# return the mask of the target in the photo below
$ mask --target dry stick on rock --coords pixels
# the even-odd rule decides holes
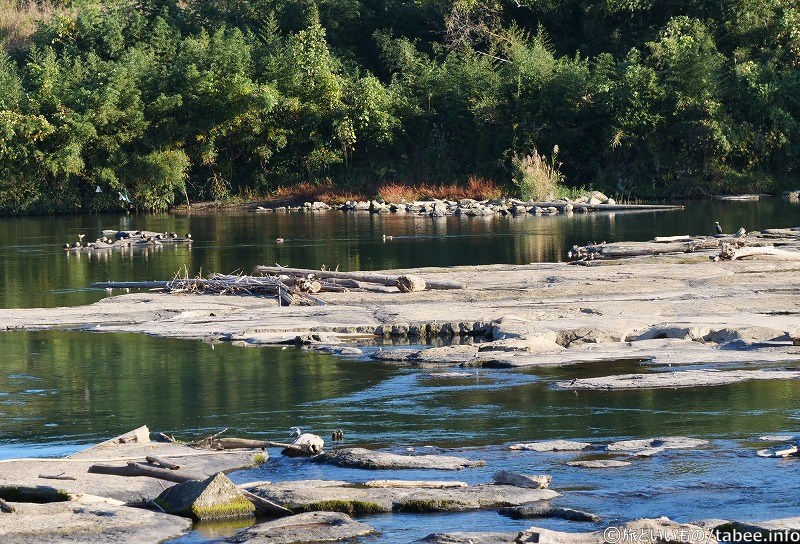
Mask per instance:
[[[154,456],[146,456],[146,461],[152,464],[171,470],[176,470],[180,469],[180,465],[177,464],[160,457]]]
[[[38,477],[42,479],[65,480],[76,480],[76,478],[71,476],[67,476],[63,474],[65,473],[61,473],[59,474],[53,475],[43,474],[39,474]]]
[[[216,433],[189,443],[188,446],[194,447],[201,446],[205,446],[209,444],[214,441],[217,437],[223,434],[229,430],[229,428],[224,428],[224,429]]]
[[[324,279],[353,280],[360,282],[384,285],[387,286],[396,286],[399,275],[385,275],[367,272],[349,272],[325,271],[309,269],[293,268],[274,266],[257,266],[254,270],[255,273],[278,275],[303,276],[313,275],[315,277]],[[463,289],[466,287],[463,283],[438,281],[426,281],[426,287],[429,289]]]
[[[89,473],[123,476],[129,477],[144,476],[180,483],[191,480],[202,480],[200,476],[176,472],[171,470],[144,465],[134,462],[128,462],[127,466],[97,465],[91,465],[88,470]]]
[[[244,496],[246,498],[255,506],[257,510],[261,512],[275,515],[286,516],[293,515],[294,512],[278,504],[257,495],[239,486],[237,486]]]

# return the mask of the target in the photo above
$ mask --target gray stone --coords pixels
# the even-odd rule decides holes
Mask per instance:
[[[458,470],[470,467],[485,466],[485,461],[449,456],[435,455],[403,455],[360,448],[345,448],[321,454],[315,460],[343,467],[370,469],[419,469]]]
[[[513,544],[518,533],[486,532],[456,532],[454,533],[436,533],[429,535],[422,539],[416,542],[420,544]]]
[[[548,441],[542,441],[527,443],[519,443],[508,446],[512,450],[520,450],[542,452],[578,451],[588,449],[592,447],[591,443],[580,442],[564,440],[552,440]]]
[[[43,543],[82,544],[89,542],[94,544],[143,543],[159,543],[179,536],[191,527],[191,520],[142,509],[125,506],[116,501],[94,497],[83,496],[76,500],[43,504],[27,503],[13,503],[16,512],[12,514],[0,514],[0,541],[4,544],[39,544]]]
[[[245,530],[228,539],[227,542],[237,543],[294,544],[316,542],[332,542],[352,539],[376,533],[374,528],[366,524],[354,521],[350,516],[337,512],[308,512],[268,522],[258,524]]]
[[[519,505],[544,500],[549,500],[559,496],[555,491],[547,489],[535,489],[493,484],[451,487],[432,487],[429,482],[421,481],[419,487],[414,487],[409,480],[393,484],[389,481],[379,487],[366,486],[340,481],[302,480],[277,483],[260,486],[252,490],[256,494],[296,512],[331,510],[339,511],[355,516],[379,513],[398,512],[426,512],[459,511],[496,508]]]
[[[631,465],[632,462],[609,459],[598,459],[596,460],[580,460],[567,462],[568,467],[569,466],[594,469],[597,468],[617,468]]]
[[[670,543],[691,544],[716,544],[717,540],[712,533],[696,525],[676,523],[666,518],[644,519],[632,521],[620,526],[610,527],[612,539],[602,531],[597,531],[581,533],[570,533],[532,527],[520,533],[515,541],[517,543],[557,544],[606,544],[611,541],[620,542],[634,542],[648,544],[666,544]],[[619,533],[619,538],[614,537]]]
[[[552,476],[548,475],[533,475],[517,473],[503,470],[496,472],[491,479],[497,484],[510,485],[518,487],[522,487],[538,489],[544,489],[548,488],[552,480]]]
[[[611,443],[605,448],[609,451],[638,453],[647,452],[652,450],[656,453],[668,449],[691,449],[708,445],[708,440],[677,436],[675,437],[662,437],[619,441]]]
[[[166,489],[154,500],[166,513],[173,514],[200,520],[245,517],[253,515],[255,511],[255,507],[231,481],[221,472],[203,481],[193,480],[181,483]]]
[[[585,522],[597,522],[601,519],[595,514],[574,509],[554,506],[550,502],[544,501],[505,508],[499,510],[500,514],[516,519],[543,518],[557,518],[570,521]]]

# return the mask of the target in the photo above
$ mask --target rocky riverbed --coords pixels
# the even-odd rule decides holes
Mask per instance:
[[[581,267],[565,264],[503,265],[391,271],[396,274],[411,274],[431,280],[447,280],[465,283],[466,289],[399,293],[392,287],[372,286],[360,291],[317,294],[327,305],[282,307],[257,297],[144,293],[114,296],[88,306],[39,309],[0,309],[0,320],[8,330],[62,328],[109,332],[131,332],[242,345],[297,344],[342,355],[368,357],[359,346],[377,340],[385,344],[399,340],[418,344],[434,338],[454,345],[397,350],[383,349],[368,355],[379,361],[414,367],[540,367],[637,359],[654,370],[676,372],[686,367],[725,368],[728,373],[695,371],[689,375],[608,377],[605,385],[595,382],[558,383],[555,388],[700,386],[756,379],[795,379],[797,374],[780,370],[800,359],[800,313],[800,262],[762,261],[711,262],[705,255],[685,256],[652,256],[601,262],[599,266]],[[770,372],[749,372],[767,366]]]
[[[662,517],[620,517],[598,504],[598,512],[569,507],[587,489],[566,483],[563,470],[557,470],[557,476],[495,469],[514,457],[532,466],[543,456],[573,472],[601,470],[610,478],[642,474],[656,457],[685,464],[693,452],[727,456],[724,445],[703,439],[673,436],[599,443],[556,441],[504,445],[461,452],[467,459],[444,450],[434,454],[415,451],[403,454],[360,448],[340,448],[334,445],[327,455],[293,460],[294,477],[277,482],[251,480],[252,476],[270,474],[259,467],[277,466],[264,449],[208,450],[177,443],[152,442],[148,428],[142,427],[66,458],[17,459],[0,462],[0,534],[4,542],[28,544],[38,542],[120,542],[155,543],[173,539],[177,542],[192,542],[190,513],[169,514],[170,504],[164,497],[190,496],[208,512],[231,502],[231,494],[262,509],[265,500],[269,511],[253,519],[251,507],[217,537],[216,542],[282,543],[384,541],[380,527],[386,526],[386,516],[396,517],[424,537],[401,540],[391,535],[386,542],[491,543],[613,543],[619,534],[638,534],[639,541],[713,543],[735,530],[774,533],[800,531],[800,518],[782,518],[765,521],[712,519],[678,522]],[[437,532],[437,516],[481,511],[496,512],[495,522],[483,532]],[[122,470],[131,462],[141,466],[179,464],[179,469],[156,468],[156,475],[128,477],[97,473],[87,468],[100,463]],[[348,468],[353,479],[341,480],[330,477],[343,474],[330,460]],[[370,474],[400,474],[404,479],[369,479]],[[190,472],[198,479],[180,483],[171,481]],[[630,491],[630,500],[641,502],[642,497]],[[233,485],[224,473],[243,483]],[[318,478],[302,479],[311,470]],[[659,493],[655,488],[649,492],[655,500]],[[256,457],[264,465],[253,467]],[[689,467],[703,457],[693,457]],[[763,437],[770,441],[787,437]]]

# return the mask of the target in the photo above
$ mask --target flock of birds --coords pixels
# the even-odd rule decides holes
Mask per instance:
[[[115,241],[123,239],[140,239],[147,243],[154,244],[159,244],[162,240],[169,239],[177,239],[179,235],[175,232],[170,232],[163,234],[156,234],[152,236],[146,235],[140,231],[136,231],[132,233],[128,231],[118,231],[114,236],[114,240],[107,236],[101,237],[96,241],[112,245]],[[72,243],[65,243],[62,249],[67,250],[72,248],[91,247],[91,244],[82,242],[86,234],[78,234],[78,240]],[[186,233],[184,238],[191,239],[191,233]]]

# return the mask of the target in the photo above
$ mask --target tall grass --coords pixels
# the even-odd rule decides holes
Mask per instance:
[[[556,144],[549,159],[534,148],[531,154],[525,155],[514,154],[512,161],[514,172],[513,180],[519,191],[521,198],[544,201],[553,199],[567,192],[563,185],[564,177],[560,170],[561,163],[557,160],[559,149]]]
[[[7,51],[25,49],[29,47],[31,35],[37,30],[39,22],[47,22],[56,14],[66,13],[68,10],[62,6],[58,6],[51,0],[0,0],[0,44]]]

